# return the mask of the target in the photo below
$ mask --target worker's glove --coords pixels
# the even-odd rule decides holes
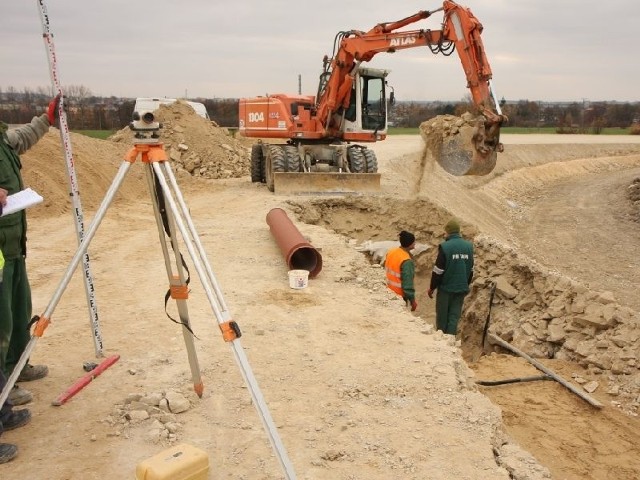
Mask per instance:
[[[50,125],[54,125],[55,121],[59,116],[59,105],[61,97],[59,93],[48,105],[47,114],[48,120]]]
[[[412,312],[416,310],[418,306],[417,302],[415,300],[411,300],[410,304],[411,306],[411,310]]]
[[[427,294],[429,298],[433,298],[433,296],[434,290],[430,289],[427,292]]]

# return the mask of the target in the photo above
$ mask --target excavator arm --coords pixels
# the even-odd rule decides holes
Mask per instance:
[[[325,59],[325,80],[320,89],[316,101],[317,118],[329,129],[332,116],[336,111],[349,105],[355,73],[362,62],[368,62],[379,53],[393,53],[399,50],[426,46],[435,54],[451,55],[455,48],[461,61],[474,104],[482,118],[477,124],[473,132],[463,139],[458,137],[448,139],[438,150],[439,163],[453,174],[484,174],[493,169],[497,152],[503,151],[499,139],[500,126],[507,119],[502,114],[491,86],[492,72],[486,56],[481,36],[483,27],[470,10],[449,0],[445,0],[442,7],[433,11],[422,11],[398,21],[378,24],[367,32],[353,30],[339,33],[336,38],[337,50],[331,60]],[[397,31],[402,28],[428,18],[440,11],[444,12],[441,30],[428,29]],[[470,171],[466,166],[456,167],[460,162],[469,164]]]

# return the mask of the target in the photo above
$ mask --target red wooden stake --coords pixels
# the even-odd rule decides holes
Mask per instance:
[[[96,368],[84,375],[69,388],[55,399],[51,404],[55,406],[60,406],[65,403],[105,370],[116,362],[121,357],[116,354],[107,358],[99,364]]]

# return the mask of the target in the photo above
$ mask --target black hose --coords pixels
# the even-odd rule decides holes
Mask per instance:
[[[533,381],[544,380],[551,380],[551,377],[547,375],[543,375],[539,376],[521,377],[511,379],[492,381],[487,381],[479,380],[474,383],[484,386],[493,386],[513,383],[517,383]]]

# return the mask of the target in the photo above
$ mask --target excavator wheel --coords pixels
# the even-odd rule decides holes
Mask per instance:
[[[378,165],[377,158],[374,151],[368,149],[364,149],[365,169],[366,173],[377,173],[378,169]]]
[[[251,181],[255,183],[258,182],[265,183],[265,161],[264,157],[262,153],[262,147],[259,143],[252,146],[251,155]]]
[[[285,172],[303,172],[301,161],[299,153],[298,148],[292,145],[288,145],[283,148],[285,157]]]
[[[363,153],[363,149],[356,147],[352,147],[347,149],[347,153],[349,165],[350,173],[366,173],[366,163],[365,154]]]
[[[270,192],[274,192],[275,188],[274,179],[274,172],[285,172],[285,153],[284,148],[280,145],[269,145],[267,151],[265,162],[265,182]]]

